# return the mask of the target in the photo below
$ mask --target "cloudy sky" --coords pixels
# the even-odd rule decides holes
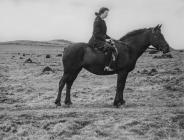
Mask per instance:
[[[152,27],[158,24],[163,24],[163,28],[162,31],[166,39],[170,45],[174,48],[184,48],[184,0],[0,0],[0,41],[21,40],[43,40],[64,39],[76,42],[87,42],[91,36],[93,27],[93,22],[95,17],[94,12],[98,11],[100,7],[104,6],[110,9],[109,15],[106,20],[107,25],[108,29],[108,33],[112,38],[118,39],[128,32],[137,29],[147,27]]]

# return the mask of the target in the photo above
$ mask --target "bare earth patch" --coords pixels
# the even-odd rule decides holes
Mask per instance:
[[[126,104],[119,108],[115,108],[112,104],[114,99],[116,86],[116,75],[106,76],[100,76],[94,75],[84,70],[79,75],[73,86],[71,95],[73,103],[70,107],[64,105],[65,91],[63,91],[62,100],[62,106],[57,108],[54,103],[58,89],[58,84],[63,72],[62,62],[61,64],[62,57],[57,57],[63,52],[63,47],[34,46],[14,45],[0,45],[0,110],[0,139],[11,140],[71,140],[102,140],[148,140],[146,139],[155,140],[165,139],[172,140],[184,140],[184,72],[184,51],[171,51],[172,57],[161,59],[162,53],[150,54],[147,51],[138,61],[135,70],[130,73],[128,77],[124,93]],[[47,70],[43,72],[44,68],[51,68]],[[47,53],[50,57],[46,58]],[[156,57],[158,59],[152,59]]]

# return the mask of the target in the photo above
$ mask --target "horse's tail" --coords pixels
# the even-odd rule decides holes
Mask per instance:
[[[77,69],[81,68],[83,63],[83,59],[85,51],[86,44],[84,43],[75,43],[70,45],[64,49],[62,61],[63,61],[64,72],[75,71]]]

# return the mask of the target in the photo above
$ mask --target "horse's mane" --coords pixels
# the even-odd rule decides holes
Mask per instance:
[[[121,41],[123,41],[130,37],[131,37],[144,32],[144,31],[148,29],[146,28],[142,28],[144,29],[140,29],[134,30],[128,33],[119,39]]]

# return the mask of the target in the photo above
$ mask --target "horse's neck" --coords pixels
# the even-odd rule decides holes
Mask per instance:
[[[124,41],[129,45],[129,46],[136,60],[137,59],[138,59],[148,47],[150,45],[149,42],[149,32],[145,32],[140,35],[135,36],[135,37],[130,38]]]

